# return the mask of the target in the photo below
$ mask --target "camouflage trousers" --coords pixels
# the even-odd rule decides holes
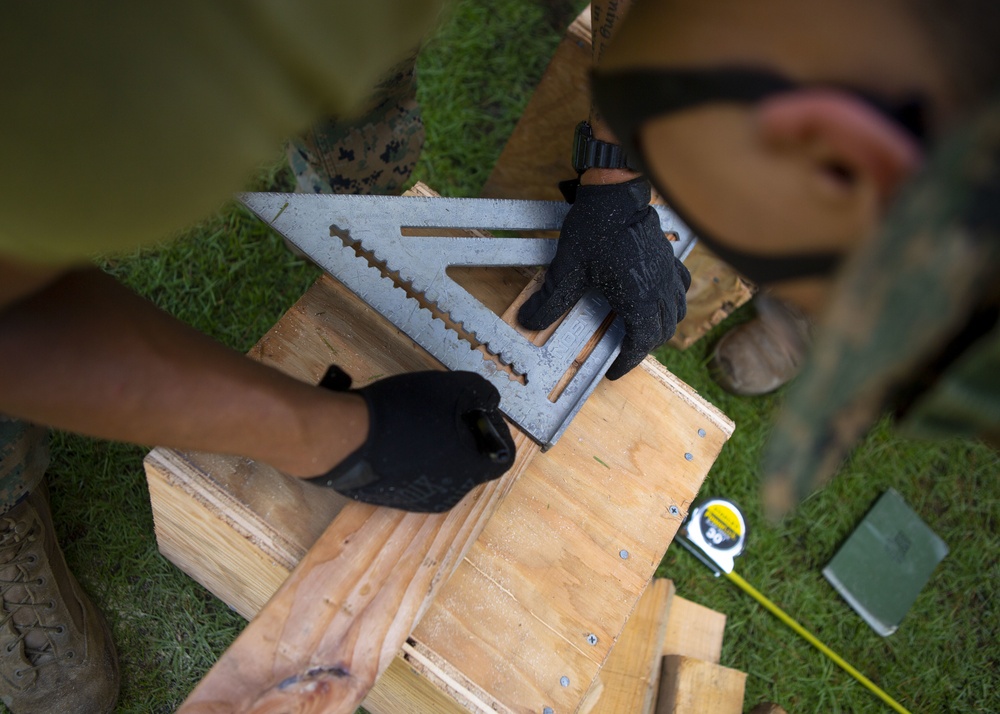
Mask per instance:
[[[329,118],[317,122],[306,133],[289,141],[287,147],[289,164],[296,178],[298,191],[309,193],[398,194],[403,190],[419,157],[425,136],[420,110],[416,97],[415,55],[393,70],[379,86],[358,119],[353,121]]]
[[[47,429],[19,420],[0,415],[0,516],[17,504],[32,490],[40,484],[49,463],[49,434]]]

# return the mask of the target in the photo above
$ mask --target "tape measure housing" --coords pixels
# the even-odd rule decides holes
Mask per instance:
[[[733,571],[735,557],[742,553],[745,546],[747,532],[746,523],[742,514],[734,504],[724,499],[711,499],[701,504],[691,511],[680,533],[685,545],[693,546],[717,567],[728,573]]]

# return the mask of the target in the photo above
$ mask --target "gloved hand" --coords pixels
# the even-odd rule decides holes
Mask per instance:
[[[579,185],[570,200],[573,204],[562,226],[556,255],[547,272],[542,289],[525,302],[518,314],[518,321],[528,329],[543,330],[574,305],[589,287],[600,289],[612,307],[624,320],[626,333],[620,354],[607,372],[608,379],[617,379],[639,364],[650,351],[670,338],[686,313],[686,293],[691,281],[690,273],[674,255],[668,240],[664,237],[656,211],[649,204],[651,193],[649,183],[642,177],[621,184]]]
[[[471,372],[428,371],[402,374],[376,381],[353,392],[365,398],[369,409],[369,434],[365,443],[329,472],[309,480],[331,488],[355,500],[416,512],[441,512],[450,509],[475,486],[500,477],[514,462],[515,447],[508,427],[498,409],[499,393],[488,381]],[[319,385],[334,391],[350,391],[351,376],[335,365],[329,368]]]

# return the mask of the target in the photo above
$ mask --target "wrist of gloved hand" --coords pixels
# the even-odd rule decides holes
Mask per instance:
[[[526,301],[517,315],[521,324],[530,329],[544,329],[573,306],[590,287],[599,289],[625,324],[625,336],[620,353],[607,372],[609,379],[617,379],[639,364],[647,353],[673,336],[677,324],[686,314],[686,291],[690,285],[690,274],[680,261],[676,259],[669,241],[664,237],[657,212],[649,205],[651,190],[648,181],[641,177],[619,184],[579,185],[562,187],[573,204],[562,227],[556,255],[548,270],[541,290]]]
[[[581,204],[602,217],[596,219],[602,222],[609,221],[608,216],[619,211],[633,212],[642,210],[649,205],[651,198],[651,186],[647,179],[641,176],[619,183],[582,183],[580,177],[559,182],[558,187],[567,203],[574,204],[581,198]],[[620,219],[611,218],[611,222],[620,223]]]
[[[498,478],[513,464],[515,449],[509,429],[498,409],[500,395],[489,382],[474,373],[430,371],[404,374],[376,381],[353,391],[364,398],[368,407],[370,423],[367,441],[327,473],[308,480],[332,488],[350,498],[368,503],[419,512],[441,512],[451,508],[477,485]],[[332,365],[319,385],[335,391],[350,391],[351,377],[338,367]]]

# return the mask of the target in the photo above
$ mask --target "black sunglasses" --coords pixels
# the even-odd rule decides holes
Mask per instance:
[[[710,103],[752,104],[778,94],[820,85],[800,83],[767,69],[730,66],[726,67],[691,69],[637,69],[617,71],[594,70],[591,74],[591,86],[594,102],[633,163],[643,171],[657,190],[688,225],[718,256],[751,279],[766,283],[805,277],[828,276],[837,268],[842,257],[841,253],[817,253],[765,256],[729,248],[693,225],[649,172],[639,139],[639,129],[648,120]],[[895,123],[922,145],[926,144],[925,102],[919,96],[893,103],[866,91],[835,85],[826,85],[833,89],[850,92]]]

